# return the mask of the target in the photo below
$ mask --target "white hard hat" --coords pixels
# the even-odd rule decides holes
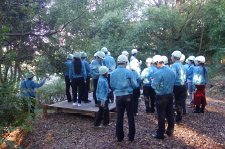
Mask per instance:
[[[108,50],[108,55],[112,55],[111,54]]]
[[[73,59],[73,55],[72,54],[68,54],[70,55],[67,55],[67,59],[71,59],[69,60]]]
[[[197,56],[195,59],[195,61],[198,61],[202,63],[205,63],[205,57],[203,56]]]
[[[119,62],[128,62],[128,60],[126,56],[124,55],[120,55],[117,60]]]
[[[137,49],[133,49],[132,52],[132,54],[138,53]]]
[[[75,52],[73,56],[75,58],[80,58],[81,56],[79,52]]]
[[[122,55],[128,55],[130,54],[126,51],[124,51],[123,50]]]
[[[179,51],[174,51],[171,55],[178,58],[181,58],[182,53]]]
[[[94,55],[95,58],[97,55],[97,51]]]
[[[158,62],[163,62],[163,59],[161,55],[155,55],[153,58],[153,63]]]
[[[182,54],[180,60],[180,61],[184,62],[185,58],[185,56],[186,55]]]
[[[134,70],[138,67],[139,67],[139,61],[136,59],[135,59],[131,61],[130,63],[130,67],[133,71]]]
[[[101,51],[98,51],[97,53],[97,57],[101,58],[102,59],[106,58],[105,57],[105,53]]]
[[[108,50],[106,47],[104,47],[100,50],[105,53],[109,51]]]
[[[190,60],[194,61],[195,60],[195,56],[189,56],[188,60]]]
[[[186,63],[188,63],[188,59],[189,61],[188,57],[185,62]]]
[[[109,69],[105,66],[101,66],[100,68],[99,66],[99,74],[103,75],[103,74],[107,73]]]
[[[168,62],[168,58],[166,56],[162,56],[164,63],[165,64],[169,63]]]
[[[152,58],[147,58],[146,61],[146,63],[152,63]]]

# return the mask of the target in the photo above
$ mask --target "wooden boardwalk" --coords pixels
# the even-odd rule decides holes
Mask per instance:
[[[78,113],[82,115],[88,115],[94,117],[95,117],[99,109],[99,107],[95,107],[95,103],[92,97],[92,93],[89,93],[89,100],[91,100],[91,102],[90,103],[86,103],[82,102],[81,105],[82,105],[81,107],[75,106],[74,107],[73,102],[64,101],[58,102],[54,104],[48,105],[43,105],[43,116],[46,116],[47,114],[47,110],[54,110],[56,112],[76,113]],[[114,103],[110,103],[109,106],[110,115],[110,119],[116,117],[116,106],[115,101]]]

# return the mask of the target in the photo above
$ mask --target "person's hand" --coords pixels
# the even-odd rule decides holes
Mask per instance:
[[[97,75],[100,76],[100,74]]]
[[[150,78],[152,82],[153,80],[152,76],[151,78]]]
[[[44,76],[43,81],[46,81],[46,77],[45,78]]]
[[[86,81],[83,82],[86,84]]]
[[[101,107],[104,107],[104,104],[101,104]]]
[[[72,80],[70,80],[70,83],[72,83]]]
[[[110,92],[113,90],[109,89],[109,93]]]

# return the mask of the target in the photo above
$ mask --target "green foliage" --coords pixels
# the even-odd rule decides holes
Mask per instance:
[[[52,104],[56,102],[62,101],[66,99],[65,94],[65,86],[66,88],[65,81],[62,79],[58,79],[56,80],[52,80],[48,81],[45,85],[40,88],[36,89],[36,91],[35,95],[37,100],[37,106],[41,108],[43,104]]]
[[[0,134],[4,134],[6,132],[14,130],[19,128],[29,130],[27,131],[31,131],[31,128],[30,123],[32,120],[31,116],[28,112],[24,110],[24,104],[27,104],[29,108],[31,104],[31,102],[30,100],[26,98],[22,98],[19,94],[18,90],[19,90],[17,85],[16,85],[12,82],[7,83],[9,84],[5,84],[1,86],[0,87],[0,130]],[[0,143],[6,142],[9,145],[14,145],[8,141],[8,142],[2,138],[2,135],[0,135]]]

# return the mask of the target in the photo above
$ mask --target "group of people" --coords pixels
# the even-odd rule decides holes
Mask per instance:
[[[142,71],[140,65],[143,63],[137,59],[138,50],[134,49],[131,51],[132,55],[129,62],[129,52],[123,51],[117,59],[117,69],[115,59],[107,53],[109,53],[108,48],[104,47],[100,51],[96,52],[94,56],[95,58],[89,66],[86,60],[85,62],[86,53],[81,53],[75,52],[75,54],[69,58],[70,64],[68,68],[68,74],[65,78],[69,84],[72,80],[73,96],[74,105],[81,106],[81,99],[88,103],[88,90],[84,93],[85,89],[89,87],[90,77],[90,72],[93,76],[93,85],[94,89],[93,94],[95,105],[99,107],[99,110],[94,123],[95,126],[101,126],[100,122],[103,118],[103,125],[109,125],[109,110],[108,105],[110,102],[114,102],[114,93],[116,97],[117,118],[116,123],[116,134],[118,141],[122,141],[124,137],[123,123],[124,112],[126,108],[128,118],[129,130],[128,139],[133,142],[134,138],[135,132],[134,116],[138,115],[138,99],[140,95],[140,89],[143,84],[143,91],[146,109],[146,113],[154,113],[156,107],[158,115],[158,128],[157,133],[152,137],[163,139],[165,133],[169,136],[173,136],[174,126],[174,116],[176,123],[179,124],[182,120],[182,116],[186,114],[186,105],[187,89],[191,99],[189,107],[195,107],[193,113],[204,113],[206,103],[205,92],[205,87],[208,77],[208,70],[205,66],[205,57],[201,56],[195,57],[191,56],[186,59],[186,63],[184,66],[185,56],[179,51],[174,51],[171,55],[172,65],[168,66],[168,59],[166,56],[156,55],[152,58],[147,58],[146,63],[147,68]],[[165,117],[168,122],[168,127],[165,132]],[[78,105],[77,102],[77,86],[79,86],[78,101]],[[175,103],[176,117],[173,110],[173,109]],[[71,102],[71,97],[68,95],[68,101]],[[80,69],[79,74],[76,73],[76,69]],[[79,63],[82,65],[78,65],[78,60],[82,59]],[[87,81],[87,73],[89,77]],[[194,92],[194,100],[192,95]]]
[[[154,57],[146,59],[146,66],[148,67],[141,71],[142,62],[137,59],[138,50],[134,49],[131,51],[132,55],[129,62],[129,52],[124,51],[117,57],[117,69],[115,60],[109,53],[108,48],[104,47],[102,49],[94,54],[94,59],[90,64],[86,61],[87,55],[85,52],[76,52],[67,56],[67,61],[65,65],[64,73],[66,85],[66,93],[68,102],[73,102],[73,106],[82,106],[81,101],[85,103],[91,102],[88,98],[88,94],[90,86],[90,74],[93,74],[93,97],[96,107],[100,107],[93,126],[99,127],[102,119],[103,119],[103,125],[109,125],[109,109],[108,105],[110,102],[114,102],[114,95],[116,96],[115,100],[117,110],[116,127],[116,135],[119,142],[124,139],[123,122],[124,112],[126,108],[129,128],[128,139],[130,141],[134,141],[135,129],[134,116],[138,115],[138,99],[140,95],[140,89],[143,85],[143,91],[146,109],[146,113],[154,113],[157,109],[158,117],[158,129],[156,134],[152,135],[153,138],[164,139],[164,133],[171,137],[173,134],[175,121],[178,125],[182,120],[182,116],[186,114],[186,105],[187,89],[191,99],[189,107],[195,107],[192,113],[204,113],[206,103],[205,92],[205,88],[208,78],[208,70],[205,66],[205,56],[191,56],[186,59],[186,65],[181,64],[185,61],[185,56],[179,51],[174,51],[171,55],[172,65],[168,65],[168,59],[166,56],[156,55]],[[33,89],[42,86],[45,80],[40,84],[30,83],[34,75],[27,76],[27,79],[21,83],[21,88]],[[165,118],[167,119],[168,125],[167,129],[165,129]],[[72,98],[70,94],[70,88],[72,85]],[[173,107],[175,103],[176,116]],[[30,96],[26,93],[22,96]],[[28,86],[24,86],[26,82]]]

